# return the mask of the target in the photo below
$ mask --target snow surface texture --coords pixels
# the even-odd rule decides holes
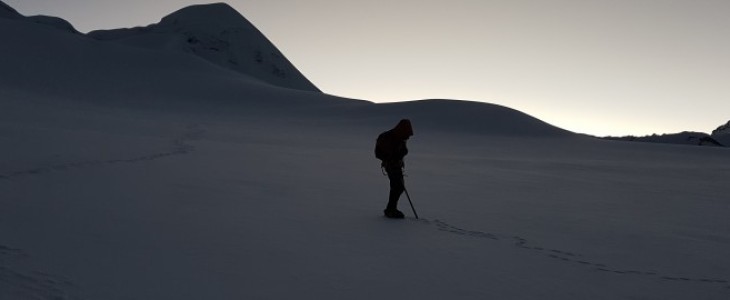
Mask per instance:
[[[44,24],[0,18],[0,34],[7,42],[0,47],[0,57],[9,57],[0,72],[0,172],[0,299],[524,299],[727,299],[730,295],[730,186],[730,152],[725,148],[613,142],[575,135],[508,108],[472,102],[439,100],[386,104],[336,98],[318,92],[279,87],[188,54],[100,41]],[[415,135],[409,143],[406,185],[422,219],[391,220],[381,217],[387,198],[387,181],[373,155],[374,138],[404,116],[413,120]],[[406,199],[401,200],[400,209],[411,215]]]

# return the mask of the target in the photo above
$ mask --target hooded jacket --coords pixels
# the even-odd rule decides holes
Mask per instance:
[[[381,158],[383,167],[402,167],[403,165],[402,159],[408,154],[408,150],[406,146],[406,140],[413,135],[413,131],[410,121],[407,119],[403,119],[392,129],[384,132],[379,135],[376,144],[376,157]]]

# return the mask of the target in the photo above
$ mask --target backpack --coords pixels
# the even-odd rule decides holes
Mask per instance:
[[[385,143],[384,141],[385,139],[385,133],[381,133],[377,138],[374,152],[376,158],[382,161],[384,161],[387,157],[388,156]]]

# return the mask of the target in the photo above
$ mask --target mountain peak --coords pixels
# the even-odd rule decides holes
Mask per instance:
[[[224,3],[187,6],[166,16],[157,24],[153,24],[143,28],[90,31],[89,36],[98,40],[117,42],[137,47],[180,52],[197,56],[217,65],[256,79],[268,84],[286,88],[319,92],[320,90],[301,74],[285,57],[260,31],[235,9]]]
[[[208,27],[212,26],[219,27],[240,27],[244,24],[252,26],[240,13],[226,3],[213,3],[211,4],[202,4],[189,6],[176,11],[164,17],[159,24],[161,26],[173,25],[174,26],[197,27],[202,25]]]

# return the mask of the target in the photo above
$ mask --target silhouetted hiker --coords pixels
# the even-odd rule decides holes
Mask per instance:
[[[413,134],[411,123],[408,119],[402,119],[393,129],[383,132],[378,136],[375,149],[375,156],[382,161],[381,167],[384,168],[390,181],[390,191],[387,206],[384,212],[385,216],[391,218],[403,218],[404,214],[396,208],[399,199],[405,188],[404,186],[403,171],[404,165],[403,158],[409,153],[405,143]]]

